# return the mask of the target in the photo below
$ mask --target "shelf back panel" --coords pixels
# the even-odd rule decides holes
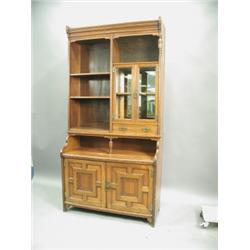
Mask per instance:
[[[110,68],[110,41],[106,39],[100,39],[96,40],[92,40],[81,42],[72,42],[70,46],[70,73],[75,74],[73,73],[78,73],[101,72],[108,72]]]
[[[144,62],[151,61],[158,61],[159,57],[158,41],[159,37],[155,36],[148,35],[146,36],[140,36],[122,37],[115,39],[114,44],[114,52],[113,59],[115,63],[122,62],[135,62],[146,61]]]
[[[71,100],[70,103],[70,127],[94,128],[109,129],[109,100],[103,99],[97,99],[99,100],[93,99],[84,99],[82,100]]]

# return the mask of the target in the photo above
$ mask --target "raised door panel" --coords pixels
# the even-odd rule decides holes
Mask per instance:
[[[107,207],[112,209],[138,213],[148,214],[152,214],[152,200],[153,180],[152,175],[153,167],[149,165],[145,165],[113,163],[107,163],[107,170],[106,176],[107,182],[106,181],[107,198]]]
[[[105,207],[106,200],[105,189],[105,176],[104,163],[100,162],[79,160],[71,159],[65,159],[65,181],[66,201],[84,205],[88,205],[101,207]]]

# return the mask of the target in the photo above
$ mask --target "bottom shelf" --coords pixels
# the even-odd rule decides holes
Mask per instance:
[[[134,161],[142,161],[148,163],[152,163],[154,158],[154,153],[137,151],[131,150],[124,150],[114,149],[110,154],[108,149],[104,149],[86,148],[80,147],[82,148],[77,148],[69,151],[66,153],[64,153],[64,156],[73,157],[77,156],[82,158],[86,158],[90,157],[93,159],[101,159],[113,161],[125,160]]]
[[[92,126],[94,127],[73,127],[69,129],[69,133],[76,134],[82,134],[80,133],[84,134],[89,133],[94,135],[95,134],[101,135],[107,133],[109,133],[109,129],[107,128],[103,128]]]

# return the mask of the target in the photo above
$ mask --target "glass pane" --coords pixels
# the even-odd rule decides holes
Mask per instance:
[[[118,96],[117,97],[116,114],[116,118],[121,119],[131,119],[132,113],[131,99],[131,95],[120,95]]]
[[[142,119],[155,119],[155,95],[151,95],[141,94],[139,96],[139,118]]]
[[[119,68],[118,70],[117,68],[116,81],[116,103],[117,101],[116,108],[116,119],[131,119],[132,115],[132,101],[131,96],[132,72],[131,68]]]
[[[122,69],[118,69],[116,79],[116,93],[130,93],[131,91],[131,83],[132,77],[131,68],[124,68]]]
[[[155,93],[155,76],[156,74],[155,67],[148,67],[146,68],[140,68],[139,77],[139,92],[146,93]]]

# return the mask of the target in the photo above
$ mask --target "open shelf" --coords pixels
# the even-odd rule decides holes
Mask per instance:
[[[109,108],[110,106],[109,99],[95,98],[78,98],[76,99],[70,99],[70,128],[75,127],[91,128],[100,129],[109,129]]]
[[[89,40],[73,42],[70,45],[70,73],[76,76],[87,76],[93,74],[97,75],[101,73],[107,75],[110,70],[110,40],[104,39],[96,39],[92,40]]]
[[[107,79],[106,75],[90,75],[92,76],[84,77],[72,77],[71,75],[70,82],[70,96],[109,96],[110,94],[110,81],[109,76]]]
[[[105,160],[116,161],[125,160],[138,162],[139,161],[149,162],[153,162],[156,151],[156,142],[151,140],[143,139],[129,139],[125,138],[113,139],[113,146],[111,152],[109,145],[109,138],[97,137],[73,136],[75,137],[70,139],[73,140],[71,148],[65,150],[64,156],[72,156],[76,157],[76,156],[84,158],[92,157]]]
[[[122,37],[114,39],[114,46],[113,61],[114,63],[141,62],[147,62],[158,61],[159,57],[159,53],[158,42],[159,37],[158,36],[148,35],[144,35],[140,36]]]

